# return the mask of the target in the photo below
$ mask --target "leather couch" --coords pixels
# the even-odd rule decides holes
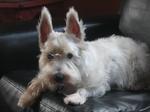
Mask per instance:
[[[12,27],[13,29],[8,31],[8,26],[1,27],[0,40],[0,77],[1,75],[0,84],[0,104],[1,109],[0,111],[5,112],[14,112],[21,111],[23,110],[16,105],[19,97],[22,93],[25,87],[28,83],[35,75],[38,71],[38,58],[35,57],[39,54],[38,45],[38,38],[35,26],[36,26],[35,22],[31,22],[33,23],[19,24]],[[32,107],[24,109],[24,110],[32,112],[47,112],[150,112],[150,91],[122,91],[112,90],[102,97],[97,97],[89,98],[87,102],[83,105],[79,106],[65,105],[62,99],[63,96],[56,93],[47,92],[42,95]],[[122,5],[121,13],[120,16],[119,21],[116,19],[109,20],[102,23],[100,22],[96,22],[92,21],[92,24],[86,23],[87,27],[87,40],[93,40],[99,37],[103,36],[107,36],[113,34],[113,33],[128,36],[137,40],[144,41],[150,46],[150,0],[125,0]],[[55,27],[55,30],[63,30],[63,27]]]

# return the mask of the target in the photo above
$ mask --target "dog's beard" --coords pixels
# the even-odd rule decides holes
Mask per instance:
[[[65,82],[61,84],[57,84],[56,91],[56,92],[64,95],[64,96],[75,93],[77,91],[77,87],[74,85],[68,82]]]

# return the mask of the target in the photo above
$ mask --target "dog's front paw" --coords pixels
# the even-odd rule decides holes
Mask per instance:
[[[18,104],[18,106],[23,108],[28,107],[32,105],[34,101],[32,95],[31,95],[27,93],[23,93],[25,94],[21,95],[21,98],[20,96],[17,106]]]
[[[77,104],[81,105],[85,103],[86,101],[86,97],[81,96],[79,93],[76,93],[69,95],[64,98],[64,103],[67,104],[74,104],[79,105]]]

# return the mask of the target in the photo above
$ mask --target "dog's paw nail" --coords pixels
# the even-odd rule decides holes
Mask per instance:
[[[69,95],[65,98],[64,99],[64,103],[68,105],[68,104],[75,105],[81,105],[85,103],[86,102],[86,98],[85,97],[81,97],[78,93],[70,95]]]
[[[21,107],[22,109],[24,107],[22,102],[20,100],[17,104],[17,106]]]
[[[65,97],[64,102],[67,106],[69,103],[68,99],[66,98]]]

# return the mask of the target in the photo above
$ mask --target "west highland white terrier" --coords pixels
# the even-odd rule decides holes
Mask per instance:
[[[133,39],[121,36],[113,35],[108,38],[101,38],[94,41],[84,41],[85,37],[85,28],[83,25],[82,21],[79,21],[78,13],[71,7],[66,16],[66,25],[65,32],[57,32],[53,30],[52,21],[51,16],[47,8],[42,9],[40,21],[38,25],[39,43],[41,54],[39,60],[39,72],[35,78],[31,82],[20,98],[18,104],[21,107],[26,107],[32,105],[40,94],[42,92],[48,89],[52,91],[70,91],[70,93],[65,95],[64,101],[65,105],[70,103],[75,104],[84,104],[88,97],[95,96],[102,96],[114,86],[118,87],[120,89],[127,89],[134,90],[145,89],[149,86],[149,82],[147,77],[150,77],[149,70],[150,72],[148,48],[144,43],[134,41]]]

